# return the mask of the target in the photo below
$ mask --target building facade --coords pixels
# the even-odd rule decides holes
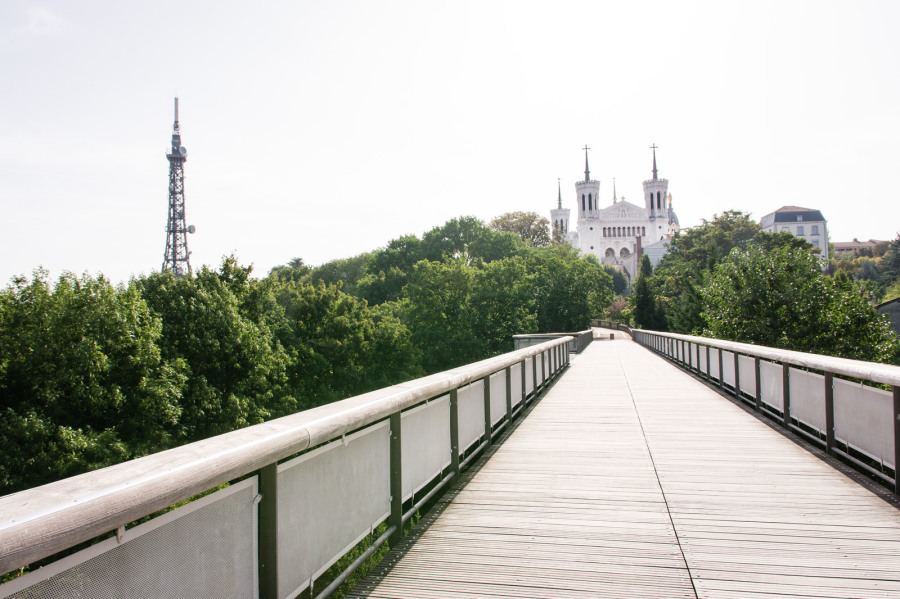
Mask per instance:
[[[827,238],[827,221],[819,210],[793,206],[785,206],[762,217],[760,223],[763,231],[772,233],[786,231],[811,243],[813,247],[821,250],[819,256],[822,261],[828,261],[829,253]]]
[[[562,207],[561,187],[558,194],[558,207],[551,211],[551,223],[556,233],[582,252],[595,255],[602,263],[619,268],[632,280],[637,271],[638,261],[643,250],[651,246],[661,251],[652,253],[661,255],[665,253],[665,243],[680,228],[677,217],[672,208],[672,197],[668,190],[669,181],[658,177],[656,148],[654,144],[652,178],[643,182],[643,207],[616,196],[615,180],[613,180],[612,204],[601,205],[600,194],[600,181],[591,179],[588,156],[589,148],[585,147],[585,164],[584,179],[575,182],[575,210],[577,217],[575,227],[570,226],[570,209]]]

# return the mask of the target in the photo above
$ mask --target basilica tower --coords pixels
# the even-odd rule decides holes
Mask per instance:
[[[588,153],[589,147],[585,145],[585,177],[583,181],[576,181],[576,197],[579,220],[590,218],[598,218],[599,214],[599,193],[600,181],[591,180],[588,159]]]
[[[655,144],[650,147],[653,151],[653,156],[652,179],[643,182],[645,205],[651,220],[659,219],[664,220],[662,229],[658,229],[654,226],[654,234],[651,238],[655,240],[660,239],[660,234],[665,231],[668,220],[668,179],[659,179],[658,174],[656,155],[657,146]]]
[[[558,178],[558,205],[556,209],[551,210],[551,233],[558,230],[560,238],[565,239],[565,238],[569,231],[569,226],[570,210],[567,208],[563,208],[561,194],[561,185]]]

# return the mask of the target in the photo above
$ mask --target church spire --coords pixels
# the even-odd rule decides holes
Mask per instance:
[[[653,180],[657,180],[658,178],[657,166],[656,155],[655,151],[658,147],[654,143],[651,147],[653,151],[653,163],[652,176]]]
[[[562,209],[561,196],[561,185],[560,178],[558,178],[558,208]]]
[[[589,147],[585,145],[584,149],[585,153],[585,182],[591,181],[590,180],[590,174],[588,162],[588,153]]]

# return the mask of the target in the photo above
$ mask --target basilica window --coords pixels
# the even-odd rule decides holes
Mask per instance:
[[[582,210],[585,211],[586,207],[585,200],[585,196],[583,193],[582,198]]]
[[[644,227],[640,228],[642,229],[642,236],[646,236],[646,228]]]

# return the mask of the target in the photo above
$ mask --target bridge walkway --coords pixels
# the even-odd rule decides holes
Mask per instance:
[[[502,443],[494,446],[491,457],[465,474],[466,484],[447,496],[430,517],[351,593],[351,597],[461,598],[690,597],[750,598],[900,597],[900,511],[870,491],[692,377],[630,340],[593,342]]]

